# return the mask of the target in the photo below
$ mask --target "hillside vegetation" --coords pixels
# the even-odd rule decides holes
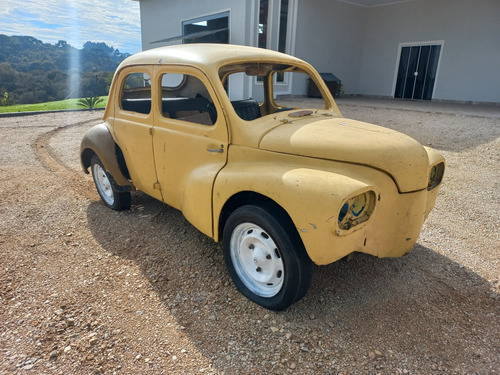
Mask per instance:
[[[72,98],[95,96],[107,96],[113,73],[121,61],[129,55],[102,43],[87,42],[80,51],[63,41],[53,44],[49,44],[30,36],[8,36],[0,34],[0,96],[4,99],[2,104],[7,105],[57,101]]]

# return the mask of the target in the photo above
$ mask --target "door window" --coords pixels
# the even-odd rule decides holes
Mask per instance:
[[[124,81],[121,89],[120,102],[121,109],[132,112],[144,114],[149,114],[151,110],[151,81],[150,76],[146,73],[132,73],[127,75]]]
[[[176,73],[166,73],[161,76],[162,92],[162,117],[173,119],[204,125],[213,125],[217,120],[217,112],[212,99],[204,83],[198,78],[192,75]]]

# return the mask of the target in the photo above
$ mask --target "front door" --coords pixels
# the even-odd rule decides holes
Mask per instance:
[[[408,46],[402,47],[400,57],[395,92],[394,96],[398,98],[424,100],[428,100],[432,99],[433,90],[436,78],[441,45],[417,45],[415,46]]]
[[[155,74],[160,85],[161,99],[161,108],[155,117],[153,135],[153,144],[158,180],[164,202],[182,211],[185,217],[198,229],[209,236],[213,236],[212,209],[213,184],[218,173],[225,164],[227,157],[228,133],[224,116],[218,103],[214,92],[205,76],[195,68],[159,66]]]

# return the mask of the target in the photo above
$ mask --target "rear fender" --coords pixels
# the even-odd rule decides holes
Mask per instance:
[[[117,146],[105,123],[96,125],[87,131],[82,140],[80,148],[80,159],[82,167],[85,173],[89,174],[88,168],[90,167],[92,155],[95,154],[98,156],[107,172],[112,176],[112,182],[117,190],[122,191],[129,191],[133,189],[133,186],[131,182],[124,174],[120,165],[117,154]]]

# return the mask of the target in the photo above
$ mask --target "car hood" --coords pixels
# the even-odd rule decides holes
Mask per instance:
[[[319,118],[315,116],[290,121],[284,120],[284,124],[275,128],[263,136],[260,142],[259,149],[292,154],[369,166],[385,172],[393,178],[401,192],[409,192],[423,189],[427,187],[429,162],[428,155],[423,146],[409,136],[390,129],[362,122],[344,118]]]

